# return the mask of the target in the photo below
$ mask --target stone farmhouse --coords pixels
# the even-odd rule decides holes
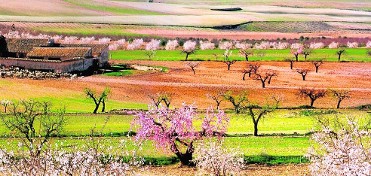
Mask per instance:
[[[108,63],[108,45],[94,44],[62,44],[56,43],[52,40],[44,39],[29,39],[7,38],[0,35],[0,65],[7,67],[14,66],[32,70],[40,70],[58,72],[80,72],[92,69],[97,69],[106,66]]]

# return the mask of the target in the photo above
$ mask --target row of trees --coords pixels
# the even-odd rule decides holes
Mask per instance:
[[[319,49],[327,47],[330,48],[341,48],[339,47],[357,48],[361,46],[365,46],[367,48],[371,48],[371,41],[364,42],[349,41],[345,43],[341,43],[334,41],[328,44],[322,42],[300,43],[292,43],[281,41],[276,42],[272,41],[249,42],[237,41],[223,41],[189,40],[165,40],[151,39],[146,42],[141,38],[139,38],[127,41],[126,39],[113,40],[107,37],[98,38],[92,37],[87,37],[65,36],[57,35],[53,36],[42,34],[37,35],[33,35],[29,33],[20,33],[17,31],[10,31],[9,33],[3,34],[7,37],[12,38],[33,38],[52,39],[56,42],[59,42],[69,44],[109,44],[109,49],[112,50],[124,49],[127,50],[139,50],[137,49],[154,50],[162,49],[169,50],[175,50],[182,46],[186,43],[193,42],[202,50],[211,50],[216,48],[223,49],[245,49],[252,48],[260,50],[263,49],[296,49],[300,48],[315,49]]]
[[[207,97],[211,99],[215,102],[217,109],[220,109],[221,101],[227,101],[231,103],[234,109],[235,113],[239,114],[243,110],[249,107],[261,107],[248,101],[247,93],[244,91],[238,94],[235,94],[231,91],[225,91],[220,89],[215,92],[207,94]],[[351,98],[349,90],[343,90],[329,89],[331,90],[308,88],[300,88],[298,91],[297,96],[303,98],[307,98],[310,100],[309,107],[313,108],[315,101],[326,96],[326,95],[330,95],[337,100],[336,108],[340,108],[341,103],[343,100]],[[106,102],[110,93],[110,88],[105,88],[105,90],[98,94],[92,89],[86,88],[85,91],[86,96],[94,102],[95,107],[92,113],[97,113],[99,108],[102,104],[101,112],[105,112]],[[174,94],[166,92],[159,92],[155,94],[149,94],[148,96],[151,101],[151,103],[154,107],[159,108],[163,106],[169,109],[171,104],[172,100]],[[8,106],[12,105],[11,101],[4,100],[0,103],[3,107],[6,113]],[[275,102],[275,107],[278,107],[278,104],[282,101],[283,97],[272,96],[271,98]],[[262,81],[268,79],[268,78],[264,77]]]

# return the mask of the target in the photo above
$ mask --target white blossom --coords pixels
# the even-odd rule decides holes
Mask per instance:
[[[335,42],[332,42],[327,46],[331,49],[339,48],[339,43]]]
[[[165,48],[167,50],[175,50],[179,45],[177,40],[169,40],[166,45]]]

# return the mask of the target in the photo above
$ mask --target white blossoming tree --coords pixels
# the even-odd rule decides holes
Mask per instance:
[[[197,167],[200,174],[212,174],[216,176],[237,175],[242,168],[244,168],[244,160],[242,152],[235,148],[228,148],[223,146],[223,141],[218,141],[214,142],[202,143],[196,148],[195,153],[196,157],[193,161],[195,162]]]
[[[195,53],[196,49],[196,43],[195,41],[191,41],[189,40],[184,43],[182,53],[185,53],[186,55],[185,61],[186,60],[187,62],[189,55],[190,55]]]
[[[357,122],[352,118],[347,118],[348,124],[345,124],[336,119],[336,126],[341,127],[336,130],[331,124],[329,120],[318,117],[317,120],[323,129],[317,132],[312,135],[312,140],[316,142],[318,147],[311,147],[306,155],[311,161],[309,168],[312,174],[318,176],[367,176],[371,175],[371,149],[369,144],[369,140],[371,136],[371,133],[365,130],[362,130]],[[370,124],[366,125],[364,129],[368,129]]]

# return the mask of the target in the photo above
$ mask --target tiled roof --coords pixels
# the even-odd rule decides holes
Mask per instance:
[[[48,41],[47,39],[22,39],[10,38],[6,38],[7,46],[9,52],[15,52],[26,53],[32,50],[33,46],[34,47],[46,46]]]
[[[92,54],[95,56],[100,56],[100,55],[104,50],[108,49],[108,44],[61,44],[61,47],[88,47],[92,48]]]
[[[29,57],[42,57],[59,58],[63,61],[70,60],[80,57],[90,57],[91,55],[91,48],[83,47],[35,47],[26,55]]]

